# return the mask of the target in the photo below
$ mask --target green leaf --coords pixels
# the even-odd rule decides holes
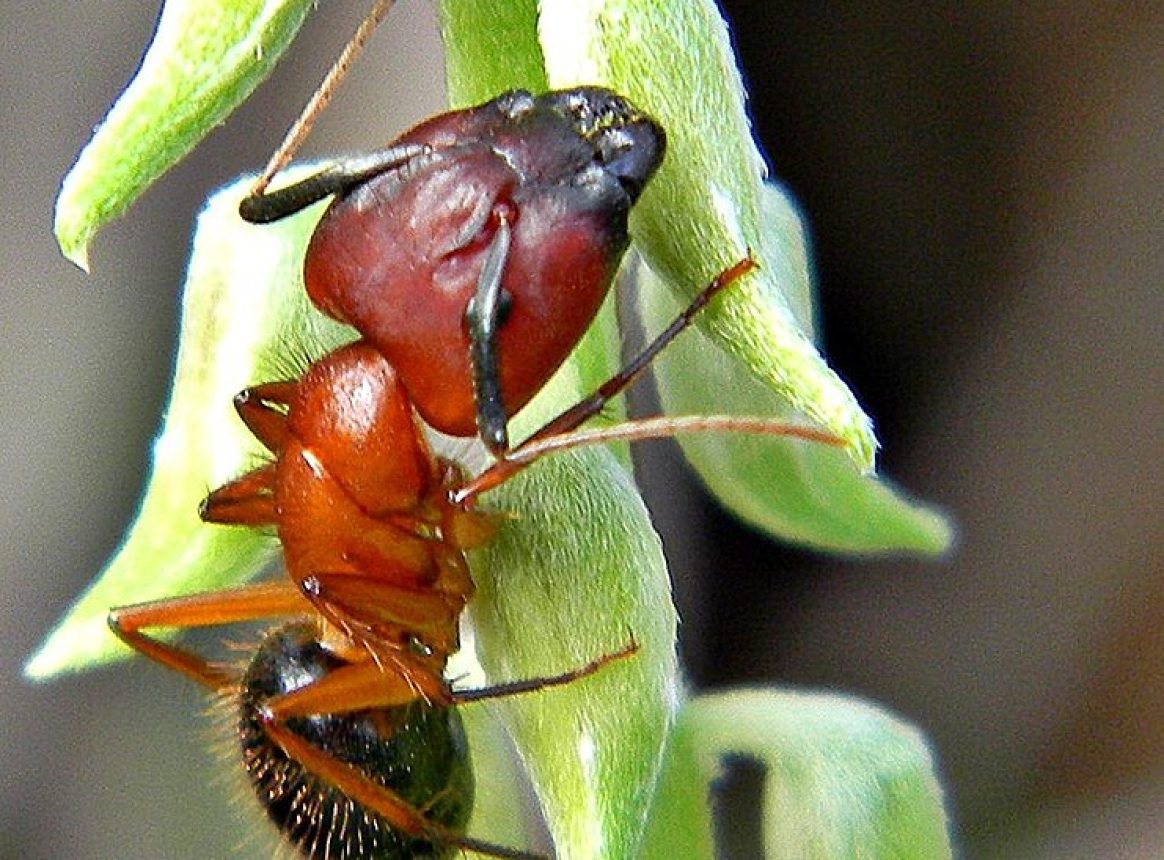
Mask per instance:
[[[476,555],[472,571],[479,590],[470,607],[482,662],[492,682],[552,675],[581,666],[624,645],[632,634],[642,649],[636,656],[570,685],[499,703],[503,718],[535,786],[560,858],[635,858],[678,693],[674,611],[665,561],[645,508],[616,452],[589,449],[549,458],[491,494],[490,503],[515,514],[493,542]],[[451,103],[474,104],[509,88],[546,89],[531,2],[447,0],[440,5]],[[513,438],[521,438],[607,378],[616,369],[620,341],[612,301],[608,303],[567,363],[512,424]]]
[[[782,296],[776,276],[779,251],[764,228],[761,203],[765,166],[752,138],[744,105],[745,98],[725,24],[712,0],[614,0],[582,4],[572,0],[544,0],[539,5],[538,29],[551,88],[599,82],[624,94],[663,125],[668,135],[668,156],[632,214],[632,235],[648,262],[684,303],[715,274],[753,250],[762,267],[699,322],[718,344],[790,406],[844,440],[854,461],[863,470],[871,470],[877,445],[870,421],[843,382],[833,373],[798,326]]]
[[[507,700],[496,704],[530,773],[561,859],[635,858],[670,724],[679,699],[675,650],[676,620],[665,561],[648,514],[626,470],[608,450],[591,449],[548,458],[497,490],[491,503],[515,516],[488,546],[476,554],[472,571],[479,590],[470,607],[481,661],[492,681],[550,676],[579,667],[622,648],[634,637],[640,652],[567,685]]]
[[[681,436],[679,441],[689,461],[719,500],[739,517],[777,537],[823,550],[860,553],[906,551],[934,555],[949,549],[953,528],[940,512],[916,502],[876,475],[861,474],[843,453],[828,446],[784,438],[707,433]],[[739,372],[738,364],[714,341],[698,330],[687,332],[659,356],[653,366],[665,414],[743,414],[795,419],[799,417],[784,400],[751,376]],[[811,332],[812,285],[805,249],[804,231],[793,203],[779,190],[770,186],[763,201],[770,246],[781,250],[774,258],[774,276],[787,292],[788,306],[797,309],[800,327]],[[639,308],[648,331],[655,331],[673,317],[679,305],[648,268],[640,268]]]
[[[536,32],[537,0],[443,0],[439,5],[441,35],[445,51],[446,80],[450,105],[455,108],[472,106],[488,100],[507,90],[519,88],[540,92],[547,89],[544,63]]]
[[[28,677],[40,679],[125,657],[132,653],[107,630],[105,618],[111,607],[236,584],[250,577],[276,555],[276,541],[251,529],[206,525],[197,517],[198,506],[206,492],[252,467],[263,451],[231,409],[233,395],[250,384],[298,375],[303,368],[280,356],[303,353],[302,345],[336,344],[354,338],[350,331],[321,318],[308,304],[301,276],[302,249],[322,211],[322,205],[274,225],[258,227],[243,223],[236,211],[251,179],[245,178],[213,195],[199,216],[183,296],[180,338],[174,381],[159,436],[154,443],[152,467],[141,505],[123,544],[101,574],[65,616],[24,669]]]
[[[150,184],[183,157],[265,79],[315,4],[313,0],[166,0],[152,43],[131,83],[125,89],[64,180],[56,205],[55,232],[63,254],[83,269],[88,269],[88,245],[99,228],[124,212]]]
[[[763,764],[767,770],[763,798],[764,857],[770,860],[941,860],[952,855],[942,794],[928,745],[916,729],[882,710],[856,699],[832,694],[761,690],[746,690],[690,699],[678,716],[642,856],[646,860],[677,858],[711,858],[708,796],[726,755],[746,756]]]

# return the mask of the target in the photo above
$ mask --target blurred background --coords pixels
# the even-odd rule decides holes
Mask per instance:
[[[960,524],[958,549],[944,561],[832,559],[779,547],[736,524],[707,500],[665,444],[643,454],[653,508],[673,558],[686,664],[698,689],[759,682],[846,690],[882,703],[926,730],[940,760],[964,858],[1158,858],[1164,855],[1164,530],[1162,524],[1164,281],[1164,4],[1052,3],[799,3],[725,2],[750,88],[755,125],[774,172],[800,197],[814,232],[827,354],[878,422],[885,472],[920,497],[944,506]],[[153,28],[156,3],[83,3],[9,4],[0,36],[3,106],[0,288],[0,622],[7,644],[0,665],[0,859],[229,857],[245,830],[228,805],[199,691],[145,662],[32,687],[19,676],[25,658],[112,552],[133,512],[167,387],[175,341],[176,305],[192,217],[209,190],[262,163],[364,10],[364,2],[330,3],[310,20],[295,52],[247,106],[96,241],[89,278],[59,257],[51,235],[52,204],[60,178],[134,68]],[[315,154],[376,145],[443,104],[432,7],[426,0],[403,0],[309,145]]]

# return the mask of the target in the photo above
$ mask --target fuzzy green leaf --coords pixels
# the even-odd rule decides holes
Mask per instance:
[[[542,0],[538,28],[551,88],[599,82],[624,94],[663,125],[668,135],[667,158],[634,210],[631,226],[635,242],[649,263],[685,303],[711,277],[752,250],[762,267],[731,298],[699,321],[717,343],[792,408],[845,440],[853,460],[863,471],[872,469],[877,444],[869,418],[797,325],[775,278],[778,250],[763,229],[761,198],[766,168],[752,138],[744,105],[745,98],[725,24],[712,0],[620,0],[580,3],[570,0]]]
[[[265,79],[315,4],[313,0],[166,0],[153,40],[133,80],[120,96],[64,180],[56,205],[55,231],[62,254],[82,268],[88,269],[88,246],[96,231],[121,214],[150,184],[185,155]]]
[[[778,437],[709,434],[686,435],[678,439],[687,457],[710,490],[735,515],[779,538],[824,550],[861,553],[910,552],[934,555],[949,549],[953,528],[940,512],[913,500],[876,475],[860,473],[842,452],[828,446]],[[685,334],[661,354],[653,366],[664,412],[668,414],[742,414],[794,419],[798,416],[785,401],[750,375],[740,373],[738,365],[718,344],[698,329]],[[781,285],[802,329],[811,333],[812,285],[805,248],[804,231],[793,203],[776,187],[767,188],[763,201],[768,244],[778,250],[772,262],[776,282]],[[648,268],[640,268],[639,308],[647,330],[655,331],[673,317],[679,305]]]
[[[745,689],[688,700],[679,716],[653,810],[642,857],[646,860],[667,860],[675,857],[712,858],[708,798],[725,756],[746,756],[766,767],[763,807],[764,857],[768,860],[941,860],[952,856],[942,793],[928,746],[916,729],[882,710],[856,699],[832,694]]]
[[[442,0],[439,7],[441,34],[445,52],[446,80],[450,105],[455,108],[472,106],[488,100],[509,89],[523,88],[537,93],[547,88],[544,65],[535,25],[537,13],[535,0]]]
[[[309,308],[300,273],[302,249],[322,211],[321,205],[275,225],[256,227],[242,222],[236,211],[250,179],[245,179],[216,193],[199,216],[182,301],[180,343],[169,402],[154,446],[151,472],[140,508],[123,543],[99,577],[68,612],[28,664],[25,674],[39,680],[124,657],[131,653],[107,629],[105,619],[110,608],[178,594],[233,585],[248,578],[274,557],[278,544],[252,529],[205,525],[197,516],[198,506],[206,492],[252,467],[263,451],[232,410],[232,396],[249,384],[297,375],[300,370],[281,355],[299,352],[299,344],[336,344],[353,337],[350,331],[325,320]]]
[[[626,470],[610,452],[599,448],[548,458],[498,490],[492,503],[516,516],[477,557],[473,568],[479,591],[470,608],[482,663],[491,680],[544,677],[577,668],[625,646],[634,637],[640,652],[567,685],[497,703],[531,776],[554,839],[556,855],[563,859],[635,858],[672,716],[677,706],[676,624],[665,561],[647,512]]]
[[[667,733],[678,699],[674,612],[664,558],[644,507],[617,454],[599,449],[550,458],[496,491],[489,502],[518,515],[479,556],[473,568],[479,590],[470,610],[479,639],[481,659],[491,681],[546,676],[581,666],[635,638],[642,650],[633,658],[570,685],[504,702],[504,720],[532,779],[554,839],[556,855],[562,858],[635,858]],[[444,1],[441,8],[451,102],[456,105],[473,104],[510,88],[545,89],[531,3]],[[512,425],[513,438],[520,438],[609,376],[616,367],[620,341],[611,301],[568,361]]]

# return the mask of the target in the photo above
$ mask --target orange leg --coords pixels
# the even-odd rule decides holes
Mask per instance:
[[[295,380],[261,384],[250,387],[238,393],[234,399],[234,406],[239,416],[256,438],[275,454],[279,453],[285,445],[288,436],[286,408],[295,394],[298,384]]]
[[[326,675],[290,692],[267,699],[261,708],[265,722],[280,724],[292,718],[321,714],[342,714],[365,710],[400,706],[423,699],[443,705],[448,703],[449,695],[444,679],[431,671],[414,669],[389,663],[376,663],[369,654],[367,661],[351,663],[331,671]]]
[[[377,639],[390,643],[402,641],[407,636],[447,656],[459,646],[457,621],[467,599],[466,594],[446,593],[423,588],[409,588],[360,574],[319,574],[309,577],[305,584],[308,598],[322,615],[360,640],[365,633],[368,644],[373,645]]]
[[[165,627],[185,629],[248,621],[289,614],[299,614],[311,610],[311,606],[290,582],[261,583],[236,589],[209,592],[112,609],[108,618],[109,627],[121,640],[141,653],[214,691],[233,686],[237,681],[236,673],[214,665],[199,655],[140,632],[146,628]]]
[[[340,714],[369,709],[395,707],[420,699],[443,706],[452,706],[524,694],[567,684],[593,674],[612,662],[632,656],[638,651],[639,645],[633,641],[620,650],[600,657],[584,666],[552,676],[514,681],[471,690],[451,690],[443,679],[430,672],[394,672],[371,659],[366,662],[353,663],[333,671],[326,676],[286,694],[269,698],[263,705],[264,718],[277,724],[292,718],[320,714]]]
[[[199,508],[199,515],[203,521],[209,523],[258,527],[275,524],[276,520],[273,493],[275,470],[273,463],[253,470],[213,491],[202,502]]]

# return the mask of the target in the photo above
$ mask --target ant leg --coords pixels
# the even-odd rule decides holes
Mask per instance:
[[[697,294],[688,306],[674,319],[672,323],[617,373],[601,385],[592,393],[553,419],[467,484],[452,494],[453,503],[463,505],[470,504],[477,496],[501,484],[530,463],[520,455],[524,450],[546,439],[571,433],[586,421],[598,414],[608,402],[638,380],[658,353],[692,323],[696,315],[722,290],[735,283],[759,264],[749,255],[721,272]]]
[[[273,491],[275,468],[272,463],[258,468],[213,491],[199,505],[199,516],[204,522],[224,525],[259,526],[273,525],[276,521]]]
[[[449,705],[449,694],[444,680],[434,670],[405,664],[403,651],[400,660],[389,659],[378,662],[369,650],[352,652],[358,662],[352,662],[331,671],[326,675],[291,691],[267,699],[262,705],[263,719],[272,723],[284,723],[290,719],[322,714],[344,714],[364,710],[402,706],[419,700],[444,706]]]
[[[235,589],[210,592],[116,608],[110,611],[108,618],[109,627],[123,642],[144,655],[212,690],[233,686],[237,681],[236,673],[214,665],[195,653],[140,632],[146,628],[163,627],[185,629],[248,621],[281,615],[301,613],[310,609],[309,605],[290,582],[274,582],[257,584]]]
[[[628,644],[617,651],[603,655],[583,666],[562,673],[558,675],[505,682],[477,689],[449,691],[448,699],[451,704],[457,705],[524,694],[564,685],[594,674],[609,664],[632,656],[638,652],[640,645],[632,638]]]
[[[237,414],[254,436],[269,450],[277,455],[284,447],[288,436],[286,408],[295,394],[299,383],[295,380],[262,384],[246,388],[234,396],[233,404]]]
[[[466,308],[465,319],[470,341],[470,360],[472,368],[474,395],[476,404],[478,433],[488,449],[496,455],[500,455],[509,448],[506,426],[506,415],[500,387],[497,331],[505,297],[501,284],[510,247],[511,233],[508,217],[500,211],[498,228],[488,248],[475,291]]]
[[[288,164],[322,112],[330,101],[342,80],[377,28],[394,4],[394,0],[377,0],[372,9],[360,24],[355,32],[270,159],[263,172],[252,188],[250,197],[261,197],[274,176]]]
[[[525,694],[564,685],[594,674],[611,663],[633,656],[641,647],[633,640],[619,650],[602,656],[583,666],[552,676],[512,681],[471,690],[451,690],[442,677],[428,669],[413,669],[397,661],[393,667],[398,671],[390,671],[368,651],[366,660],[350,663],[302,687],[267,700],[264,704],[265,719],[280,723],[292,718],[323,714],[341,714],[370,709],[401,706],[419,699],[442,706],[452,706]]]
[[[404,167],[431,152],[431,147],[414,144],[400,144],[360,156],[354,156],[334,161],[319,172],[301,181],[272,192],[261,191],[253,192],[239,203],[239,214],[244,220],[256,224],[270,223],[295,214],[330,195],[343,192],[375,175]]]

